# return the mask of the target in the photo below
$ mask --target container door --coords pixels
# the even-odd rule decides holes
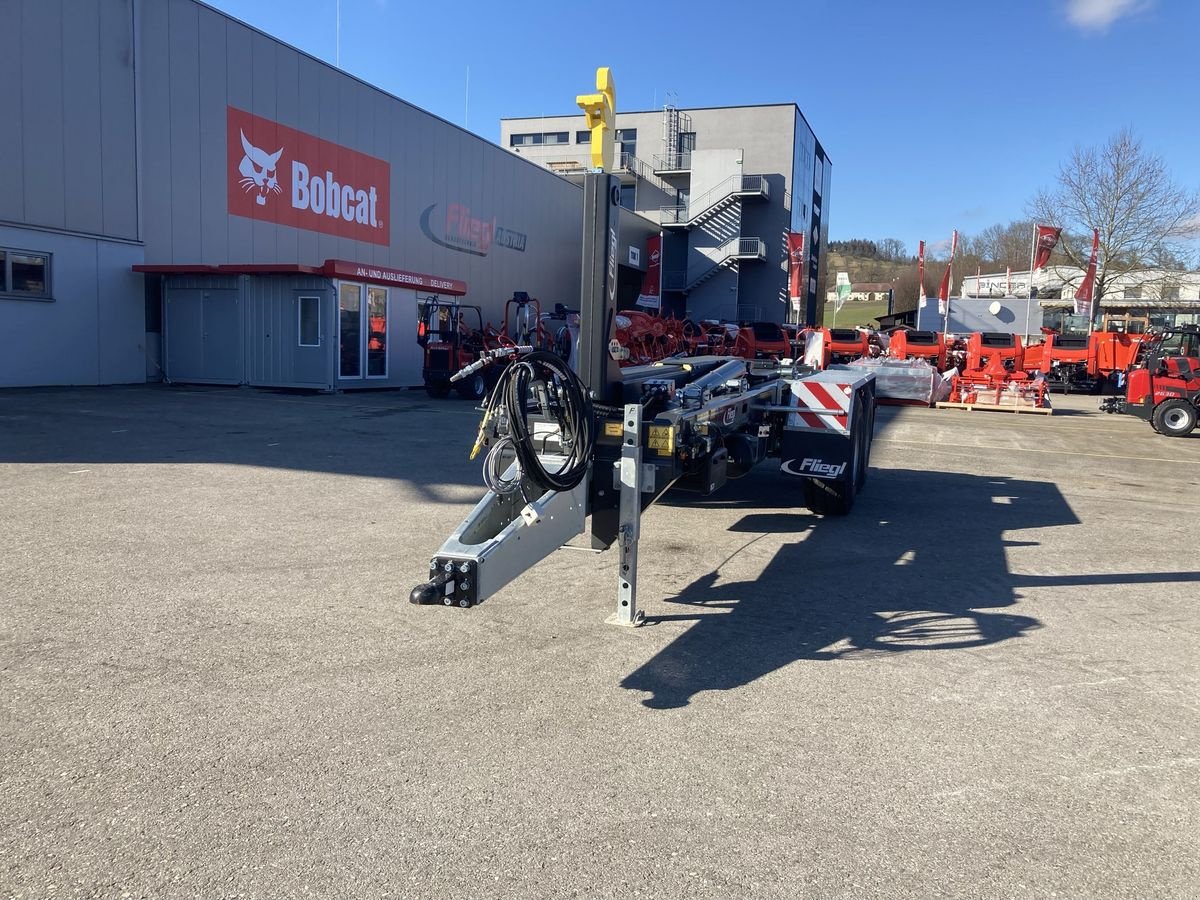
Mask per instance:
[[[176,289],[168,287],[166,293],[164,320],[164,372],[170,381],[190,381],[203,379],[203,316],[202,311],[203,291],[191,289]]]
[[[235,289],[167,289],[165,322],[166,340],[164,370],[171,381],[238,384],[242,382],[242,323],[240,314],[239,291]]]
[[[239,290],[204,290],[203,305],[204,356],[205,381],[218,383],[241,383],[243,379],[242,350],[243,338]]]
[[[300,384],[328,385],[329,379],[325,312],[328,308],[327,294],[317,291],[296,291],[293,298],[294,308],[293,313],[296,329],[294,356],[293,381]]]

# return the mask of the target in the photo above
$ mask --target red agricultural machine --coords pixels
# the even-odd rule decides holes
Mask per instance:
[[[1195,429],[1200,411],[1200,327],[1193,325],[1180,325],[1147,335],[1142,344],[1142,353],[1139,365],[1127,373],[1125,396],[1108,398],[1101,402],[1100,410],[1110,413],[1128,413],[1147,420],[1156,432],[1169,436],[1185,437]]]
[[[430,298],[420,304],[417,337],[424,354],[422,374],[426,391],[432,398],[444,398],[450,393],[452,375],[478,360],[484,351],[498,345],[485,333],[480,307]],[[458,393],[471,399],[478,399],[485,395],[488,384],[481,373],[478,378],[465,380],[457,384]]]
[[[1044,341],[1026,349],[1024,363],[1026,371],[1044,373],[1050,390],[1057,388],[1068,394],[1072,391],[1098,393],[1113,375],[1127,371],[1134,365],[1146,335],[1140,331],[1129,332],[1123,329],[1109,331],[1107,320],[1104,329],[1086,334],[1068,334],[1048,333]]]
[[[888,355],[897,359],[924,359],[940,371],[946,369],[946,345],[945,336],[939,332],[901,329],[891,333],[888,348]]]
[[[853,328],[831,328],[823,329],[824,365],[843,364],[854,360],[872,356],[869,332]]]
[[[524,292],[515,292],[512,299],[506,302],[502,328],[498,331],[490,322],[484,325],[480,307],[430,297],[418,306],[418,342],[424,352],[422,374],[428,396],[439,398],[447,397],[452,387],[465,399],[481,400],[500,376],[505,349],[521,346],[549,347],[539,302]],[[453,374],[486,360],[488,364],[479,366],[452,384]]]
[[[967,337],[963,372],[951,378],[951,394],[947,401],[937,405],[968,408],[990,408],[1017,411],[1038,411],[1047,413],[1051,411],[1046,401],[1046,380],[1042,377],[1030,377],[1025,370],[1025,352],[1021,338],[1016,335],[1000,332],[975,332]]]

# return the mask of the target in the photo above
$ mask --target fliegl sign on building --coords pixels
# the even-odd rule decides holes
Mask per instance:
[[[228,210],[231,214],[386,246],[390,244],[390,165],[385,161],[293,129],[233,107],[227,107]]]

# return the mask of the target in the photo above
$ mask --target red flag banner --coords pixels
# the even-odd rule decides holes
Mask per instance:
[[[957,230],[954,230],[952,234],[952,240],[949,260],[939,288],[939,314],[944,316],[947,314],[950,291],[951,269],[956,252],[958,239]]]
[[[1093,245],[1090,258],[1085,276],[1075,294],[1074,314],[1084,316],[1091,317],[1093,296],[1095,285],[1099,241],[1098,230],[1094,229],[1093,235]]]
[[[1049,226],[1037,225],[1033,269],[1035,271],[1043,267],[1048,261],[1059,240],[1062,229]]]
[[[645,308],[656,309],[661,308],[661,234],[648,237],[646,245],[647,265],[642,284],[636,304]]]
[[[922,307],[926,306],[927,297],[925,289],[924,277],[925,261],[925,241],[919,241],[918,265],[919,287],[919,306]]]
[[[802,282],[804,255],[804,233],[788,232],[786,236],[789,270],[789,296],[793,309],[800,310],[802,301]]]

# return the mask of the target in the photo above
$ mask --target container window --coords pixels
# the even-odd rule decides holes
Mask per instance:
[[[345,378],[362,378],[362,355],[361,342],[362,336],[361,313],[361,284],[341,283],[339,290],[339,376]]]
[[[302,347],[317,347],[321,344],[320,323],[320,298],[316,296],[300,296],[298,300],[298,344]]]
[[[388,292],[384,287],[367,287],[367,299],[368,334],[367,339],[367,377],[376,377],[383,378],[387,376]]]

